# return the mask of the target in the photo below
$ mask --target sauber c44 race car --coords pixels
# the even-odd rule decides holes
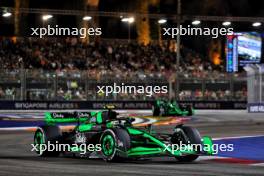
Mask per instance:
[[[153,116],[191,116],[194,114],[194,110],[192,106],[190,105],[181,105],[174,101],[156,100],[153,105],[152,108]]]
[[[40,156],[58,156],[66,152],[75,153],[81,151],[77,148],[83,144],[88,145],[93,144],[101,147],[100,149],[92,152],[87,150],[86,156],[89,157],[93,153],[107,161],[113,161],[131,158],[139,158],[155,156],[171,156],[180,161],[189,162],[193,161],[203,154],[207,155],[212,154],[212,141],[210,137],[201,137],[198,131],[192,127],[182,125],[178,125],[173,129],[171,134],[161,134],[154,131],[150,125],[142,128],[133,127],[133,118],[125,117],[119,117],[117,112],[111,109],[95,112],[78,112],[56,113],[46,112],[45,117],[46,125],[38,127],[34,136],[34,143],[37,147],[36,153]],[[75,147],[70,147],[69,151],[59,151],[41,150],[41,146],[49,144],[67,144]],[[63,123],[65,122],[73,122],[77,124],[72,131],[62,132],[57,123]],[[192,148],[188,147],[183,148],[175,147],[181,144],[196,144],[200,147]],[[207,150],[203,150],[206,145]]]

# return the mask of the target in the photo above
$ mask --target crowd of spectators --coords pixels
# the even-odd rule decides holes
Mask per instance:
[[[9,87],[5,88],[0,87],[0,99],[15,100],[17,97],[16,96],[18,92],[19,91],[15,88],[14,87],[12,88]]]
[[[232,93],[231,91],[227,89],[225,90],[217,90],[215,91],[206,89],[203,94],[203,92],[201,89],[191,90],[184,90],[180,91],[179,96],[179,100],[187,101],[190,100],[196,100],[215,101],[220,101],[218,100],[225,101],[235,100],[238,101],[246,101],[247,99],[247,92],[245,88],[242,88],[244,89],[234,91],[232,95]]]
[[[20,38],[15,41],[8,39],[4,39],[0,40],[0,68],[5,69],[17,69],[22,67],[30,69],[59,70],[88,70],[91,75],[97,78],[106,75],[114,75],[123,78],[130,77],[131,73],[138,73],[142,72],[148,74],[156,73],[162,76],[170,77],[177,70],[175,49],[171,48],[171,42],[165,43],[162,46],[158,44],[152,44],[145,46],[138,44],[134,42],[106,41],[86,43],[80,41],[75,38],[57,38],[47,39],[25,38]],[[182,57],[180,61],[180,66],[179,70],[185,78],[196,77],[201,78],[211,76],[217,77],[224,76],[224,68],[222,65],[218,66],[214,66],[211,62],[204,57],[190,49],[182,47],[181,52]]]
[[[207,58],[188,48],[181,46],[181,52],[180,67],[176,67],[176,58],[175,47],[171,46],[171,42],[164,42],[162,46],[158,44],[152,44],[145,46],[132,42],[129,43],[116,40],[110,41],[90,42],[89,44],[82,42],[75,38],[48,38],[44,39],[32,38],[19,38],[14,41],[10,39],[0,39],[0,69],[16,70],[23,69],[28,69],[32,70],[29,75],[32,79],[37,78],[36,81],[55,76],[46,73],[52,71],[59,73],[58,78],[72,76],[76,72],[83,71],[89,79],[104,82],[120,80],[135,82],[146,81],[153,82],[158,80],[163,81],[175,81],[176,72],[180,73],[179,79],[220,79],[226,77],[223,65],[214,66]],[[230,91],[213,91],[207,90],[202,94],[200,90],[186,90],[180,92],[179,98],[183,100],[195,99],[218,100],[220,96],[227,100],[231,97]],[[95,94],[87,95],[83,88],[79,88],[73,89],[69,87],[65,89],[59,88],[56,94],[57,99],[66,99],[64,100],[78,99],[83,100],[90,97],[94,98]],[[48,94],[42,91],[36,92],[32,91],[27,96],[39,99]],[[139,99],[138,95],[117,95],[121,98]],[[13,96],[6,93],[10,89],[0,90],[0,100],[3,95]],[[244,96],[244,92],[234,93]],[[56,95],[49,95],[54,97]]]

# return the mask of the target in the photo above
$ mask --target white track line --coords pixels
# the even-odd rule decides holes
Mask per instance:
[[[53,112],[67,112],[84,111],[96,111],[107,110],[105,109],[68,109],[64,110],[52,109],[54,110],[50,109],[52,110],[0,110],[0,113],[14,113],[12,114],[17,113],[36,113]],[[151,110],[146,110],[148,109],[142,110],[133,109],[129,110],[119,109],[114,109],[117,111],[123,113],[127,112],[144,113],[150,113],[153,111]]]
[[[206,161],[216,159],[225,159],[230,157],[226,157],[214,156],[199,156],[197,160],[195,161]]]
[[[36,126],[32,126],[28,127],[8,127],[0,128],[0,131],[12,131],[25,130],[37,128]]]
[[[264,163],[258,163],[254,164],[249,164],[252,166],[259,166],[264,167]]]
[[[247,138],[260,137],[264,137],[264,135],[254,135],[250,136],[241,136],[227,137],[213,138],[213,140],[217,140],[230,139],[236,139]]]

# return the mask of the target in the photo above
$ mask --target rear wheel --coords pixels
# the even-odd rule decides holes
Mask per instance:
[[[188,112],[188,116],[192,116],[193,114],[193,110],[191,105],[187,105],[186,109]]]
[[[200,134],[196,128],[185,126],[179,128],[182,128],[178,130],[174,133],[171,139],[171,142],[174,144],[180,144],[181,141],[184,144],[199,144],[201,147],[202,142],[201,139],[202,141]],[[199,157],[199,155],[191,154],[190,155],[180,156],[175,157],[178,161],[183,162],[191,162],[195,160]],[[202,150],[198,147],[198,151],[195,151],[198,153]]]
[[[165,111],[164,107],[161,106],[159,109],[159,116],[165,116]]]
[[[34,143],[37,147],[36,153],[40,156],[51,156],[56,157],[54,156],[59,156],[60,152],[55,150],[55,148],[52,152],[51,150],[49,151],[47,150],[48,144],[48,143],[52,144],[56,144],[57,140],[58,142],[61,140],[62,134],[58,126],[42,126],[36,130],[34,137]]]
[[[159,116],[160,111],[158,107],[154,105],[152,107],[153,116]]]

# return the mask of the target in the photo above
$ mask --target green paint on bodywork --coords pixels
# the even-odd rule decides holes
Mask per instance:
[[[143,137],[147,138],[154,142],[154,144],[155,144],[160,147],[161,151],[164,151],[165,147],[166,148],[164,143],[156,138],[147,133],[144,132],[133,128],[127,128],[127,129],[129,133],[129,134],[134,135],[143,135]],[[181,155],[181,152],[179,151],[172,151],[170,147],[168,147],[167,150],[170,154],[177,155],[177,156]],[[142,152],[145,152],[144,149],[145,148],[140,148],[144,150],[139,152],[138,153],[136,152],[134,152],[133,155],[141,155]]]
[[[171,147],[167,147],[166,149],[166,144],[163,142],[150,135],[146,133],[145,132],[143,136],[150,139],[151,140],[161,147],[161,148],[164,152],[168,152],[173,155],[178,156],[180,156],[182,152],[180,151],[175,151],[175,150],[173,151]]]
[[[97,113],[96,116],[96,120],[98,124],[101,124],[103,122],[102,113],[104,111],[101,111]]]
[[[162,149],[160,148],[152,148],[140,147],[136,147],[131,149],[130,149],[127,154],[129,155],[127,156],[133,156],[148,155],[159,154],[164,153]]]
[[[109,128],[113,128],[113,126],[114,126],[112,122],[108,122],[107,124],[106,122],[106,127]]]
[[[93,111],[89,113],[91,113],[91,116],[94,116],[99,112]]]
[[[127,129],[129,134],[134,135],[138,135],[143,134],[143,132],[134,128],[132,128],[128,127]]]
[[[84,117],[80,118],[79,119],[74,117],[60,118],[53,118],[50,112],[46,112],[45,115],[45,122],[50,125],[50,124],[61,123],[72,123],[76,122],[77,123],[78,121],[82,123],[83,122],[87,121],[88,119],[88,117]]]
[[[80,152],[81,150],[79,147],[75,146],[74,146],[70,148],[70,151],[75,152]]]
[[[208,136],[204,136],[202,139],[203,145],[204,145],[204,149],[206,149],[205,153],[206,151],[208,155],[212,155],[214,152],[213,146],[213,142],[212,138]]]
[[[173,107],[172,105],[169,109],[168,114],[174,114],[183,115],[187,115],[188,113],[188,111],[183,111],[181,110],[177,107]]]
[[[78,131],[82,132],[89,131],[91,130],[94,125],[95,124],[82,124],[78,127]]]
[[[166,145],[163,141],[161,141],[153,136],[143,131],[141,131],[137,129],[131,128],[127,128],[128,131],[130,135],[141,135],[146,138],[150,140],[148,143],[148,144],[157,145],[157,147],[138,147],[130,149],[128,153],[129,156],[134,156],[158,154],[164,154],[168,153],[173,156],[181,156],[187,154],[197,154],[197,152],[189,148],[184,149],[180,149],[176,150],[170,146]],[[135,143],[140,144],[140,142],[136,141],[132,141],[132,143]],[[143,145],[145,144],[143,143],[142,143]]]
[[[145,144],[145,142],[143,141],[131,141],[132,144],[137,144],[137,145],[141,144]],[[155,145],[157,143],[149,141],[148,144]]]

